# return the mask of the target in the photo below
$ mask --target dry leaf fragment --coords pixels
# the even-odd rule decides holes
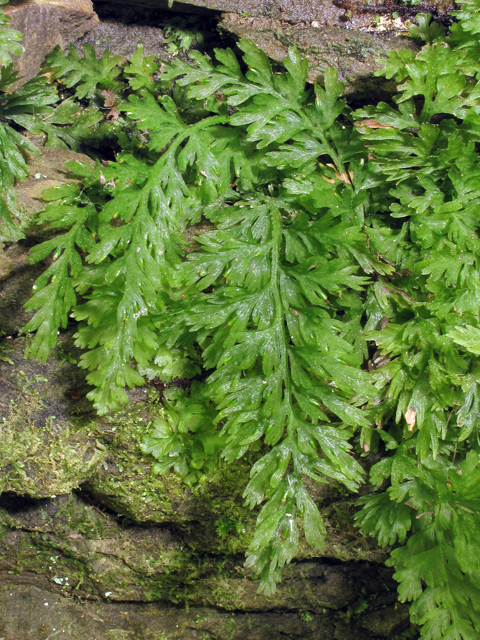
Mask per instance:
[[[416,417],[417,413],[416,410],[411,407],[409,407],[406,412],[405,414],[405,418],[408,425],[408,429],[411,433],[412,432],[416,422]]]
[[[322,167],[327,166],[333,169],[336,178],[341,181],[347,184],[351,184],[352,181],[353,183],[354,175],[353,171],[349,170],[348,172],[348,176],[346,172],[339,173],[335,165],[331,163],[326,163],[325,165],[319,162],[318,166]],[[321,176],[325,181],[333,184],[336,181],[324,175]]]
[[[386,125],[385,125],[373,119],[368,119],[364,120],[355,122],[355,126],[358,128],[363,127],[374,129],[391,129],[394,127]]]
[[[119,103],[117,98],[112,90],[106,89],[101,92],[105,99],[104,102],[104,108],[110,108],[110,110],[106,117],[107,120],[117,120],[120,114],[117,108]]]
[[[109,108],[118,106],[118,101],[113,91],[109,89],[106,89],[101,92],[105,99],[104,102],[104,106],[105,108]]]

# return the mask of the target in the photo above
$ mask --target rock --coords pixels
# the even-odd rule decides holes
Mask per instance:
[[[373,0],[369,3],[359,0],[264,0],[260,2],[256,0],[176,0],[170,8],[167,0],[118,0],[117,4],[123,4],[154,8],[161,10],[208,12],[214,11],[241,14],[253,17],[266,17],[296,23],[338,21],[342,16],[342,23],[347,21],[353,17],[345,13],[360,15],[364,14],[377,15],[393,13],[393,3],[387,3],[382,0]],[[434,10],[442,14],[452,9],[455,4],[450,0],[437,0],[437,2],[419,3],[416,11]],[[110,4],[113,0],[99,0],[96,5]],[[404,7],[402,3],[398,3],[400,11]]]
[[[4,420],[0,424],[2,447],[0,453],[0,491],[9,491],[38,498],[68,493],[85,481],[105,456],[105,451],[97,442],[94,436],[94,428],[87,425],[78,425],[73,418],[72,401],[66,394],[84,380],[82,374],[72,362],[55,360],[43,364],[30,360],[24,360],[22,347],[27,345],[27,338],[7,341],[0,362],[0,418]]]
[[[258,582],[243,567],[242,557],[222,554],[207,554],[185,546],[181,536],[170,527],[143,527],[120,523],[115,516],[98,508],[91,500],[74,495],[39,501],[20,500],[8,495],[0,498],[0,583],[9,575],[18,575],[26,582],[49,591],[55,601],[73,595],[116,603],[157,601],[164,604],[157,608],[157,615],[167,603],[195,607],[215,607],[235,614],[241,612],[310,611],[307,620],[320,622],[325,631],[330,620],[341,622],[347,610],[353,611],[363,601],[362,610],[376,598],[375,606],[393,606],[396,596],[390,570],[376,564],[334,562],[324,559],[292,564],[284,570],[284,579],[273,596],[257,594]],[[271,639],[264,631],[258,638]],[[0,612],[0,630],[5,618]],[[378,637],[375,631],[370,637]]]
[[[137,49],[138,44],[143,44],[144,56],[154,55],[161,60],[169,57],[164,32],[161,28],[140,24],[130,24],[109,20],[101,20],[96,27],[77,42],[77,48],[81,49],[85,45],[90,45],[94,47],[98,58],[106,49],[113,54],[128,57],[134,54]]]
[[[38,72],[46,55],[58,44],[63,48],[73,43],[94,27],[98,20],[93,8],[91,0],[27,0],[8,3],[5,12],[12,18],[8,27],[21,31],[23,35],[24,54],[15,60],[14,66],[25,80],[34,77]]]
[[[8,340],[7,361],[0,362],[0,416],[3,420],[0,463],[0,547],[0,585],[14,585],[9,591],[0,589],[0,632],[5,639],[30,640],[33,627],[23,626],[20,602],[28,603],[28,612],[49,603],[51,618],[39,617],[37,632],[62,628],[92,632],[98,640],[114,628],[117,637],[143,638],[136,625],[148,618],[150,629],[164,628],[165,618],[173,615],[175,625],[185,625],[185,639],[192,632],[221,634],[210,637],[261,640],[281,639],[282,630],[270,624],[280,610],[288,632],[299,638],[334,639],[335,628],[340,628],[347,615],[350,636],[365,640],[381,637],[388,620],[359,618],[353,612],[393,606],[397,597],[390,571],[381,565],[384,555],[371,540],[363,539],[353,530],[351,505],[331,489],[316,496],[326,520],[329,539],[325,557],[321,558],[303,542],[298,561],[285,568],[282,582],[272,597],[257,594],[258,582],[243,566],[244,551],[251,537],[255,516],[243,506],[242,487],[248,476],[248,464],[239,463],[211,475],[190,489],[173,474],[164,477],[152,475],[152,459],[140,451],[139,442],[158,407],[153,397],[148,403],[144,389],[131,394],[129,410],[103,418],[96,418],[86,397],[84,374],[73,361],[78,357],[68,333],[62,336],[60,347],[49,362],[23,361],[23,351],[31,337]],[[71,596],[100,600],[94,609],[87,604],[72,605]],[[168,603],[196,608],[188,616],[170,607]],[[1,607],[8,591],[16,609]],[[403,609],[395,625],[407,623],[409,614]],[[22,636],[11,635],[13,625],[22,625]],[[245,615],[250,616],[252,631],[244,627]],[[232,612],[230,616],[216,612],[211,608]],[[153,601],[160,603],[155,608],[143,603]],[[236,635],[226,635],[230,624]]]
[[[290,46],[295,46],[300,52],[308,57],[309,65],[308,79],[312,83],[322,79],[325,69],[332,66],[338,70],[340,79],[346,83],[346,93],[355,93],[359,98],[361,93],[372,93],[372,85],[385,84],[373,78],[374,71],[380,69],[389,51],[417,46],[407,39],[388,34],[379,34],[345,29],[339,26],[331,27],[323,27],[310,25],[299,28],[272,18],[248,18],[232,13],[224,14],[219,26],[241,38],[248,38],[254,41],[271,59],[280,62],[286,57]],[[396,83],[391,83],[393,91]]]
[[[0,241],[0,282],[6,279],[11,273],[13,268],[13,264],[11,258],[4,253],[4,245]]]
[[[30,240],[12,244],[0,253],[0,280],[1,284],[0,303],[0,335],[13,336],[31,319],[34,312],[25,312],[23,305],[32,293],[32,287],[36,279],[46,268],[46,261],[36,265],[30,265],[28,261],[28,245],[32,237],[41,237],[42,231],[37,226],[27,224],[25,231]],[[78,177],[71,175],[64,166],[66,161],[76,161],[92,163],[91,159],[84,155],[68,150],[41,147],[41,156],[26,153],[29,177],[16,185],[15,190],[18,203],[27,218],[31,218],[45,204],[41,197],[42,191],[47,188],[51,188],[67,183],[78,183]]]
[[[374,636],[378,636],[386,638],[391,638],[396,634],[402,631],[408,624],[408,605],[396,603],[392,606],[384,609],[369,612],[363,615],[360,620],[360,626],[364,628]]]
[[[0,590],[0,631],[4,640],[39,640],[60,632],[58,636],[64,640],[83,638],[90,640],[152,640],[156,639],[197,640],[283,640],[289,636],[299,640],[334,640],[335,624],[324,615],[309,614],[306,621],[296,612],[274,612],[233,614],[212,608],[184,609],[157,603],[151,604],[91,602],[83,602],[51,593],[38,585],[33,574],[25,578],[7,574],[1,577]],[[356,640],[368,640],[358,629]]]
[[[93,162],[88,156],[66,149],[39,147],[41,155],[37,156],[30,153],[26,154],[29,174],[27,178],[16,185],[15,190],[18,204],[30,219],[36,211],[44,207],[45,203],[42,199],[42,191],[68,183],[79,183],[78,177],[72,175],[65,167],[65,163],[69,161],[75,161],[89,164],[93,166]],[[28,237],[39,232],[32,229],[27,229],[25,232]]]
[[[173,473],[163,476],[152,473],[154,459],[141,451],[140,445],[160,407],[143,387],[130,392],[130,409],[101,418],[96,417],[86,396],[89,388],[85,380],[85,372],[76,365],[79,354],[69,333],[61,336],[59,346],[46,363],[23,359],[31,337],[14,338],[5,341],[4,361],[0,361],[0,417],[4,422],[0,427],[3,445],[0,455],[0,490],[37,498],[66,494],[81,487],[108,509],[140,525],[162,525],[174,523],[189,546],[210,553],[244,553],[251,540],[257,514],[245,508],[242,496],[252,461],[247,460],[223,467],[189,488]],[[312,494],[321,507],[329,534],[325,555],[344,561],[361,560],[382,562],[386,555],[372,539],[363,538],[353,526],[353,508],[341,493],[313,485]],[[316,558],[316,552],[303,541],[299,558]]]
[[[255,0],[183,0],[174,3],[172,9],[176,11],[209,13],[222,12],[219,27],[223,33],[251,39],[275,61],[282,61],[287,54],[289,46],[295,46],[308,57],[310,70],[308,78],[312,82],[320,80],[326,68],[332,66],[338,69],[340,77],[346,84],[346,94],[354,94],[359,101],[376,94],[379,99],[388,99],[395,90],[395,83],[373,78],[374,74],[381,67],[389,52],[403,48],[418,49],[418,44],[409,38],[409,26],[418,12],[434,12],[439,20],[449,21],[446,12],[454,7],[451,0],[439,0],[435,3],[421,3],[413,7],[409,3],[374,0],[368,3],[358,0],[266,0],[262,3]],[[166,19],[167,0],[124,0],[114,3],[102,0],[96,4],[100,14],[117,14],[117,19],[121,21],[127,11],[131,8],[130,22],[134,13],[142,14],[148,7],[151,21]],[[102,42],[104,35],[99,35],[100,51],[104,49]],[[130,34],[131,25],[125,27],[126,34]],[[117,52],[121,49],[115,43],[112,48]]]
[[[0,283],[0,336],[6,336],[8,341],[32,318],[33,312],[26,312],[23,307],[24,302],[31,296],[34,283],[36,279],[45,269],[45,263],[34,265],[28,264],[28,249],[25,242],[19,242],[8,247],[5,251],[3,256],[9,263],[10,272],[8,277]]]

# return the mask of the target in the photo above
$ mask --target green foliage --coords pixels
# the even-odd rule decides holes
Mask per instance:
[[[469,640],[479,636],[480,582],[475,550],[480,543],[478,519],[478,363],[475,356],[480,355],[478,298],[479,268],[478,218],[479,160],[475,142],[479,139],[477,66],[474,20],[480,9],[477,2],[456,13],[461,19],[447,39],[436,39],[416,55],[408,51],[390,56],[385,73],[400,82],[396,108],[383,103],[357,112],[357,126],[368,146],[378,183],[391,185],[382,196],[382,215],[369,245],[381,252],[386,227],[392,240],[397,239],[394,252],[397,277],[372,289],[366,307],[369,317],[366,328],[382,356],[382,366],[371,373],[381,398],[375,407],[375,427],[369,435],[369,446],[392,452],[371,468],[371,479],[375,484],[390,483],[385,492],[362,500],[364,506],[357,519],[364,532],[377,535],[381,544],[403,543],[409,534],[407,545],[393,550],[390,563],[395,566],[401,600],[413,601],[412,616],[422,627],[422,636],[429,639],[446,638]]]
[[[152,435],[146,438],[142,445],[142,450],[146,453],[150,453],[160,461],[154,467],[155,472],[164,474],[172,468],[181,476],[188,485],[194,483],[202,472],[216,469],[218,465],[218,455],[225,443],[223,438],[219,435],[213,423],[215,415],[214,409],[206,403],[202,386],[194,383],[188,393],[172,386],[163,392],[164,406],[161,417],[154,419]]]
[[[171,55],[175,55],[181,52],[186,52],[195,44],[201,47],[204,43],[204,35],[198,27],[198,16],[187,16],[179,18],[177,17],[169,19],[164,26],[165,35],[167,36],[166,42],[168,50]]]
[[[260,506],[255,534],[246,561],[261,576],[261,589],[272,594],[282,566],[296,555],[301,537],[321,551],[327,534],[320,514],[305,485],[306,477],[322,484],[332,478],[354,492],[365,479],[358,457],[373,451],[382,457],[370,470],[370,481],[382,489],[360,500],[359,526],[383,545],[397,545],[391,556],[402,601],[412,601],[412,614],[427,639],[471,640],[480,633],[480,598],[478,501],[480,497],[478,454],[480,322],[478,303],[480,293],[478,224],[480,183],[479,54],[480,2],[465,2],[448,38],[422,14],[415,35],[429,42],[419,51],[392,52],[382,73],[400,83],[394,104],[382,103],[351,112],[342,96],[343,86],[332,69],[326,72],[323,87],[306,85],[307,61],[292,48],[280,72],[250,40],[240,40],[243,66],[231,50],[215,50],[215,60],[192,50],[190,62],[176,59],[162,67],[139,52],[117,68],[109,56],[93,61],[93,54],[53,53],[49,65],[66,74],[65,84],[77,94],[56,108],[68,112],[59,130],[66,140],[73,110],[104,108],[104,98],[114,102],[114,122],[101,121],[117,152],[113,161],[68,166],[83,179],[83,187],[66,186],[48,192],[39,223],[65,232],[33,248],[33,262],[53,254],[55,260],[38,281],[28,309],[39,309],[26,329],[37,332],[30,353],[44,360],[71,316],[78,322],[76,345],[85,350],[79,364],[89,371],[90,397],[101,414],[129,401],[125,389],[158,377],[166,383],[203,374],[204,384],[193,383],[190,393],[166,390],[164,412],[142,444],[156,459],[159,474],[174,469],[189,482],[219,465],[219,455],[228,464],[252,451],[256,458],[244,496],[250,507]],[[227,535],[227,525],[219,523],[219,535]]]
[[[440,25],[432,20],[432,16],[429,14],[420,14],[415,15],[417,24],[409,26],[409,31],[411,36],[425,42],[432,42],[437,39],[441,38],[445,36],[445,29]]]
[[[265,442],[266,454],[256,462],[244,497],[252,507],[265,501],[247,563],[261,573],[263,588],[272,592],[279,577],[278,568],[291,560],[300,543],[296,519],[301,518],[307,543],[323,548],[325,530],[319,513],[303,484],[305,474],[321,483],[332,477],[354,491],[362,480],[363,470],[351,454],[349,440],[357,426],[369,427],[372,419],[361,409],[376,391],[360,367],[366,350],[357,316],[362,308],[358,295],[370,281],[356,271],[388,273],[393,270],[368,250],[363,225],[363,194],[358,195],[340,154],[360,153],[359,135],[350,128],[351,140],[346,140],[338,118],[346,108],[340,97],[343,87],[333,71],[327,73],[325,88],[305,89],[307,62],[293,49],[285,63],[287,74],[274,74],[267,57],[249,41],[240,42],[249,71],[244,76],[232,51],[217,51],[218,68],[206,57],[194,53],[194,66],[178,60],[164,70],[159,86],[181,76],[176,94],[155,96],[144,87],[132,93],[130,87],[145,75],[137,57],[128,63],[123,76],[126,99],[118,108],[132,122],[133,132],[121,143],[126,147],[109,166],[68,166],[84,178],[84,188],[64,187],[44,194],[50,201],[38,222],[67,232],[33,248],[32,261],[39,261],[54,252],[54,262],[35,284],[37,290],[27,309],[40,308],[26,329],[37,332],[30,352],[44,360],[70,314],[80,323],[75,344],[86,349],[79,364],[90,370],[88,381],[96,388],[88,395],[102,414],[129,400],[124,389],[161,373],[166,354],[176,350],[182,363],[199,349],[205,369],[216,369],[205,385],[205,398],[215,406],[214,424],[219,424],[223,458],[229,463]],[[194,443],[192,428],[168,420],[158,424],[145,445],[159,460],[159,472],[171,468],[173,451],[178,458],[174,464],[187,478],[187,461],[203,466],[202,450],[186,453],[186,433]],[[182,261],[183,231],[203,215],[216,228],[198,237],[195,249]],[[145,151],[133,154],[128,148],[140,131],[147,139]],[[315,163],[320,154],[334,161],[333,168]],[[69,88],[83,87],[85,76],[79,74]],[[193,375],[192,366],[178,365],[188,375]],[[91,100],[100,89],[92,80]],[[359,162],[358,187],[365,180]],[[315,203],[319,198],[325,203],[320,211]],[[217,95],[221,86],[225,99]]]
[[[76,48],[71,46],[66,56],[58,46],[47,56],[46,65],[55,69],[57,74],[63,78],[63,82],[67,88],[75,88],[75,96],[79,99],[94,97],[100,88],[104,90],[110,90],[114,92],[120,92],[124,85],[117,79],[121,71],[118,65],[122,60],[121,56],[112,56],[107,50],[100,59],[96,58],[95,50],[88,44],[84,48],[84,56],[80,56]]]

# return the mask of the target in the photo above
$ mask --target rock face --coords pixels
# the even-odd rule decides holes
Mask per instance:
[[[373,90],[378,93],[379,81],[373,81],[373,73],[381,67],[389,52],[403,48],[416,48],[417,44],[410,39],[408,27],[417,12],[433,12],[442,20],[453,5],[451,0],[420,4],[412,7],[400,1],[394,2],[350,0],[235,0],[182,0],[173,4],[172,9],[176,11],[208,13],[217,12],[221,15],[220,29],[237,37],[250,38],[274,60],[281,61],[286,57],[289,46],[295,46],[309,58],[309,81],[321,80],[323,71],[329,66],[338,68],[340,77],[346,84],[346,93],[355,93],[361,100],[362,94],[371,96]],[[117,4],[108,0],[101,0],[94,3],[100,13],[116,8],[121,16],[121,7],[147,7],[157,11],[158,19],[164,19],[168,8],[167,0],[120,0]],[[386,91],[394,91],[394,83],[382,88]]]
[[[0,631],[4,640],[42,640],[59,632],[58,637],[68,640],[157,640],[169,638],[173,640],[265,640],[283,640],[290,638],[301,640],[371,640],[376,637],[394,639],[394,635],[373,636],[367,627],[352,628],[348,621],[314,614],[306,610],[299,612],[286,611],[248,612],[237,615],[218,609],[202,607],[188,610],[155,603],[145,604],[140,607],[134,603],[113,603],[84,601],[80,602],[53,593],[33,584],[31,579],[8,575],[0,584]],[[384,609],[391,619],[398,619],[402,614],[402,607]],[[18,625],[19,619],[25,619],[20,632]]]
[[[6,339],[0,370],[0,489],[0,598],[17,606],[16,626],[23,622],[20,603],[28,600],[29,611],[38,609],[39,620],[20,635],[14,633],[12,608],[0,606],[0,632],[6,640],[30,640],[35,629],[46,633],[72,624],[76,634],[61,636],[73,640],[80,629],[79,611],[86,617],[85,628],[96,640],[111,638],[111,629],[133,634],[114,637],[155,638],[136,628],[147,615],[153,629],[165,630],[166,617],[187,627],[172,638],[194,638],[193,629],[204,629],[206,637],[269,640],[285,637],[272,622],[280,610],[296,638],[351,639],[392,638],[408,624],[408,607],[397,605],[395,584],[383,563],[385,556],[372,540],[362,538],[353,528],[351,499],[331,487],[315,496],[326,519],[329,538],[326,557],[320,557],[303,541],[297,560],[284,570],[284,581],[273,596],[257,595],[258,582],[243,565],[243,553],[251,538],[255,515],[244,508],[241,496],[249,468],[241,463],[220,470],[189,490],[173,473],[163,478],[152,474],[153,460],[141,452],[139,444],[159,408],[154,394],[139,390],[131,396],[128,411],[98,419],[84,396],[88,388],[74,360],[78,356],[67,333],[54,357],[46,364],[23,360],[23,351],[31,338]],[[98,603],[74,608],[66,598],[75,595]],[[257,635],[242,635],[246,613],[251,620]],[[55,602],[54,617],[45,617],[41,606]],[[174,609],[174,605],[191,608],[189,616]],[[229,624],[236,630],[231,636],[225,634]],[[158,603],[146,608],[145,602]]]
[[[241,38],[250,38],[273,60],[280,62],[286,57],[290,46],[295,46],[300,52],[308,57],[309,63],[308,78],[310,82],[321,81],[323,73],[330,65],[338,70],[340,79],[345,82],[347,93],[361,94],[372,91],[372,86],[378,84],[373,77],[373,73],[382,66],[382,60],[386,59],[388,52],[404,48],[411,48],[415,46],[410,40],[385,33],[380,35],[372,31],[358,31],[337,26],[321,27],[319,23],[309,24],[300,28],[273,18],[252,18],[232,13],[226,13],[219,26]]]
[[[26,0],[9,2],[4,11],[11,17],[9,27],[23,32],[23,44],[26,52],[15,61],[15,67],[26,81],[37,74],[46,55],[57,45],[64,48],[73,43],[94,27],[98,20],[93,8],[91,0]]]
[[[240,14],[248,14],[252,17],[267,17],[295,23],[316,21],[320,22],[337,20],[348,11],[356,14],[367,13],[374,14],[391,13],[393,3],[388,3],[383,0],[374,0],[370,3],[362,0],[312,0],[176,0],[170,8],[167,0],[119,0],[120,3],[163,9],[171,9],[175,11],[209,11],[228,12]],[[435,9],[444,14],[454,6],[451,0],[429,3],[430,10]],[[98,0],[93,3],[99,5],[110,2],[112,0]],[[353,15],[348,15],[344,21],[351,19]]]

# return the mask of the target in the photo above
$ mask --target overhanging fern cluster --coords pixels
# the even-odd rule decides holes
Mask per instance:
[[[44,360],[71,316],[79,323],[75,343],[85,351],[80,363],[94,389],[88,394],[101,414],[129,401],[124,389],[154,378],[198,377],[205,381],[178,397],[174,393],[142,446],[157,458],[159,473],[173,467],[190,482],[217,463],[218,454],[229,463],[254,449],[258,456],[244,495],[249,506],[262,505],[247,561],[261,576],[261,587],[270,594],[280,578],[279,569],[296,555],[302,523],[306,542],[322,550],[326,531],[320,515],[304,484],[307,477],[321,483],[334,479],[354,492],[366,478],[357,458],[373,450],[383,458],[371,468],[370,480],[382,490],[362,500],[357,524],[384,544],[397,545],[391,555],[402,600],[413,601],[411,612],[426,639],[474,640],[480,632],[479,499],[479,263],[480,167],[477,148],[480,132],[479,48],[480,2],[467,1],[448,37],[424,15],[414,33],[429,41],[418,54],[406,50],[391,54],[383,72],[400,84],[395,104],[381,103],[352,113],[342,98],[343,87],[333,70],[326,70],[323,86],[306,85],[307,63],[293,48],[279,71],[251,41],[240,40],[241,62],[231,50],[216,50],[216,60],[192,51],[190,63],[179,60],[160,66],[140,50],[123,65],[116,57],[53,53],[47,64],[63,76],[66,89],[77,92],[36,124],[52,144],[88,145],[97,154],[106,135],[116,149],[115,159],[68,167],[83,179],[83,186],[64,186],[48,191],[39,223],[64,232],[32,249],[35,262],[53,254],[54,261],[37,282],[27,309],[39,309],[26,328],[35,332],[30,353]]]

